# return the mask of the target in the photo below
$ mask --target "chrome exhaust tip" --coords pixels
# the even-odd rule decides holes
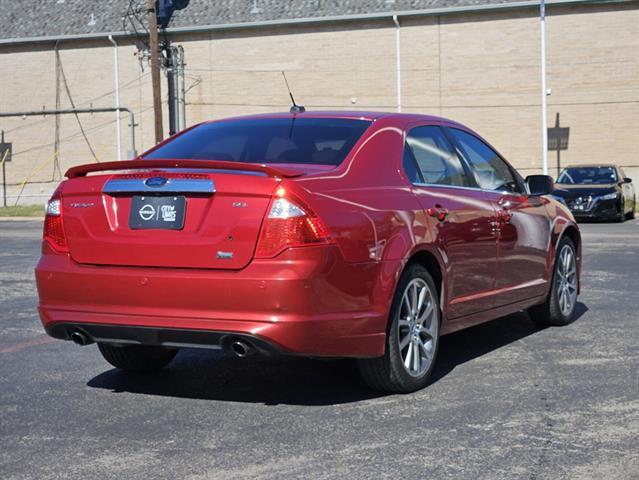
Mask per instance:
[[[70,339],[76,344],[82,346],[88,345],[89,344],[93,342],[83,333],[79,331],[75,331],[70,334]]]
[[[231,351],[239,358],[243,358],[251,353],[252,349],[250,345],[242,341],[234,341],[230,346]]]

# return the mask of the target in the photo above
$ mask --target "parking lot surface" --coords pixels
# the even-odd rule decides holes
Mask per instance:
[[[273,358],[238,359],[220,352],[184,349],[167,369],[153,375],[131,375],[112,368],[99,355],[96,345],[81,347],[45,336],[36,312],[37,296],[32,272],[39,254],[41,222],[0,222],[0,477],[4,479],[131,479],[324,478],[579,479],[639,479],[639,222],[582,225],[584,240],[583,284],[576,322],[566,327],[538,329],[524,312],[443,338],[433,384],[411,395],[380,395],[365,389],[352,362]]]

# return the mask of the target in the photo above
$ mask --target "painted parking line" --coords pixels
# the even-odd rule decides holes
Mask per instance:
[[[21,350],[31,347],[45,344],[50,343],[56,341],[53,337],[43,336],[33,339],[17,343],[6,347],[0,348],[0,354],[14,353]]]

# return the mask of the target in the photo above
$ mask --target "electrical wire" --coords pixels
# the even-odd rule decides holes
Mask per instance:
[[[75,109],[76,107],[74,102],[69,88],[61,59],[58,51],[56,48],[56,55],[58,62],[63,83],[72,108]],[[100,162],[87,136],[81,121],[77,112],[74,115],[80,128],[80,130],[89,149],[96,162]]]

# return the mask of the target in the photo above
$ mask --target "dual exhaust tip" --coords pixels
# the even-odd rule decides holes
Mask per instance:
[[[255,351],[253,347],[248,343],[244,341],[240,340],[234,340],[229,346],[230,351],[240,358],[243,358],[249,355]],[[76,344],[82,346],[89,345],[94,341],[81,331],[77,330],[71,332],[69,336],[71,341]]]
[[[230,345],[230,349],[238,358],[243,358],[249,355],[254,351],[253,347],[249,344],[241,340],[235,340]]]
[[[91,340],[87,335],[80,331],[77,330],[70,333],[70,339],[76,344],[82,346],[88,345],[94,342]]]

